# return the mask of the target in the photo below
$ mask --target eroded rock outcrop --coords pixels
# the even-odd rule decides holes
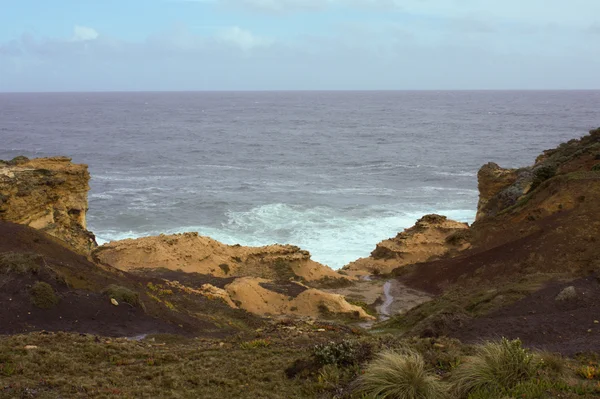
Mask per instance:
[[[18,157],[8,162],[0,161],[0,219],[11,222],[26,225],[41,230],[58,239],[71,249],[80,254],[89,255],[90,251],[97,246],[94,235],[86,229],[86,214],[88,207],[87,195],[90,177],[86,165],[72,164],[70,158],[63,157],[43,158],[29,160],[24,157]]]
[[[482,167],[478,172],[478,179],[479,199],[476,218],[479,219],[485,216],[488,211],[490,201],[502,191],[517,181],[518,174],[516,169],[505,169],[494,163],[490,162]]]
[[[342,295],[334,294],[311,288],[305,290],[296,296],[292,297],[270,290],[264,286],[270,282],[264,279],[252,277],[243,277],[235,280],[224,288],[233,300],[241,308],[258,315],[291,315],[316,317],[327,317],[333,315],[344,315],[352,318],[375,319],[364,311],[361,307],[348,303]]]
[[[233,277],[250,276],[271,279],[288,280],[292,278],[299,278],[309,282],[314,282],[325,279],[343,279],[347,277],[310,259],[310,253],[292,245],[273,245],[261,247],[246,247],[238,245],[226,245],[208,237],[201,236],[195,233],[172,234],[111,242],[96,249],[93,253],[94,259],[100,263],[107,264],[122,270],[145,268],[164,268],[211,275],[219,277]]]
[[[369,258],[362,258],[345,266],[344,270],[361,273],[380,274],[390,273],[394,269],[406,265],[428,261],[434,258],[443,256],[453,251],[460,251],[469,247],[469,228],[467,224],[448,219],[444,216],[436,215],[426,215],[417,221],[414,226],[399,233],[396,237],[380,242]]]

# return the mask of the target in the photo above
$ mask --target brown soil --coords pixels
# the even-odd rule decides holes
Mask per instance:
[[[475,342],[485,339],[494,339],[502,337],[519,338],[530,346],[571,355],[581,352],[593,351],[600,352],[600,324],[594,322],[600,320],[600,279],[594,275],[567,283],[551,283],[545,288],[523,299],[512,305],[484,317],[467,322],[462,328],[450,335],[466,342]],[[556,301],[556,296],[567,286],[575,286],[578,295],[572,300]]]
[[[211,275],[196,273],[188,273],[181,271],[176,271],[162,268],[160,269],[136,269],[129,271],[135,275],[142,276],[148,279],[155,279],[162,280],[177,281],[186,286],[194,288],[198,288],[205,284],[210,284],[219,288],[223,288],[235,280],[235,277],[218,277]]]
[[[295,298],[302,293],[308,289],[307,287],[291,281],[289,282],[283,282],[277,283],[269,282],[259,283],[260,286],[267,289],[287,296],[293,298]]]
[[[175,290],[167,297],[157,298],[158,294],[146,289],[148,282],[157,282],[162,280],[150,277],[137,276],[108,267],[101,268],[89,262],[86,258],[67,249],[45,234],[29,227],[0,221],[0,253],[37,253],[38,271],[23,273],[0,272],[0,334],[10,334],[40,330],[81,332],[109,336],[131,336],[150,333],[176,333],[188,335],[223,336],[235,334],[245,326],[257,327],[262,324],[260,320],[244,311],[232,309],[222,302]],[[52,285],[60,300],[58,305],[50,309],[40,309],[31,304],[30,289],[38,280]],[[102,290],[113,283],[137,292],[144,309],[124,303],[114,306]]]
[[[469,250],[457,257],[395,269],[400,281],[411,287],[435,294],[439,294],[456,287],[475,288],[484,286],[493,288],[504,283],[525,279],[530,275],[537,273],[550,273],[577,276],[600,269],[600,249],[596,242],[596,237],[600,237],[600,223],[590,222],[600,210],[600,205],[590,199],[583,206],[567,211],[561,211],[540,220],[529,220],[520,225],[515,225],[514,229],[522,233],[527,230],[528,235],[518,238],[518,233],[513,234],[514,240],[485,250],[480,248]],[[504,235],[511,235],[511,231],[504,231]]]
[[[418,264],[396,269],[394,273],[400,281],[410,287],[425,291],[439,296],[428,306],[417,308],[403,320],[394,320],[410,333],[420,334],[424,331],[440,334],[446,334],[470,341],[501,337],[522,338],[527,345],[558,351],[569,354],[582,351],[596,351],[600,349],[598,326],[592,322],[600,318],[600,305],[596,304],[600,289],[595,279],[587,276],[600,274],[600,247],[597,242],[600,235],[600,173],[584,171],[555,177],[541,183],[536,190],[522,199],[514,206],[503,210],[495,216],[482,219],[472,226],[471,248],[456,257]],[[576,302],[565,304],[555,302],[554,297],[567,285],[579,287],[585,294]],[[407,319],[412,321],[415,328],[407,325]]]

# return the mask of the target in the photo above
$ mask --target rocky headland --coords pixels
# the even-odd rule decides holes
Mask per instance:
[[[86,229],[86,213],[88,209],[87,196],[90,176],[86,165],[78,165],[71,163],[71,159],[65,157],[43,158],[30,160],[24,157],[18,157],[8,162],[0,161],[0,220],[26,225],[43,231],[59,240],[77,253],[87,255],[97,246],[94,235]]]
[[[519,374],[516,382],[487,387],[486,397],[592,398],[598,395],[600,336],[600,245],[600,128],[579,139],[570,141],[540,155],[531,166],[508,170],[490,162],[478,171],[479,200],[476,220],[471,226],[436,215],[426,215],[398,235],[380,242],[369,257],[356,260],[337,272],[312,260],[308,252],[289,244],[254,247],[227,245],[195,233],[156,236],[113,242],[97,247],[93,234],[86,229],[87,196],[89,176],[86,165],[73,165],[68,158],[28,159],[21,157],[0,164],[0,333],[13,335],[0,341],[0,396],[6,392],[11,397],[62,397],[153,396],[160,385],[158,397],[354,397],[359,371],[378,361],[375,352],[413,353],[430,381],[436,381],[455,397],[470,398],[473,390],[456,394],[454,382],[484,349],[504,347],[536,367],[530,375]],[[506,336],[499,344],[479,344]],[[520,346],[546,350],[534,353]],[[578,356],[568,359],[550,352]],[[62,378],[62,369],[68,370],[69,379]]]
[[[356,260],[337,272],[312,260],[309,253],[293,245],[272,245],[261,247],[227,245],[195,233],[155,236],[113,242],[97,247],[93,234],[86,229],[87,196],[89,177],[86,165],[74,165],[65,157],[30,160],[22,157],[0,162],[0,216],[2,220],[25,225],[45,233],[64,247],[86,257],[100,270],[118,276],[159,282],[165,289],[220,302],[232,309],[241,309],[259,316],[288,316],[321,318],[344,317],[350,320],[371,319],[378,315],[385,318],[410,320],[412,308],[421,309],[458,290],[464,293],[484,287],[498,292],[491,308],[501,308],[517,297],[523,297],[541,287],[545,281],[581,276],[584,270],[596,270],[595,249],[583,243],[594,243],[598,223],[594,208],[597,195],[600,146],[599,131],[595,130],[579,140],[572,140],[540,155],[532,166],[515,169],[505,169],[493,163],[485,164],[478,173],[479,200],[476,221],[472,226],[437,215],[425,215],[411,227],[378,244],[369,257]],[[502,285],[512,285],[517,275],[534,281],[505,303]],[[150,290],[144,292],[164,306],[164,301]],[[574,223],[577,218],[587,220],[584,228]],[[446,333],[446,326],[440,332],[421,326],[432,334]],[[458,323],[464,323],[461,312]],[[504,246],[512,249],[502,253]]]

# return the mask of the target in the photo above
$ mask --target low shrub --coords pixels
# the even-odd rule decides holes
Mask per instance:
[[[539,361],[538,365],[541,371],[545,374],[551,377],[556,378],[560,378],[564,377],[568,370],[567,366],[566,361],[560,354],[549,352],[543,351],[535,353]]]
[[[533,170],[533,175],[534,173],[531,189],[532,190],[539,186],[543,182],[555,176],[557,170],[555,165],[550,164],[542,165]]]
[[[41,269],[39,263],[42,258],[41,255],[30,253],[23,253],[8,252],[0,254],[0,273],[35,274]]]
[[[318,344],[313,349],[313,356],[316,362],[321,365],[336,365],[343,366],[362,363],[370,359],[372,355],[372,347],[370,344],[352,340],[343,340],[339,342],[331,342],[324,344]]]
[[[522,382],[527,381],[534,377],[539,365],[532,353],[523,347],[520,340],[509,340],[504,338],[499,342],[489,342],[478,347],[475,355],[465,360],[453,373],[453,391],[457,397],[467,397],[471,392],[478,391],[510,389]]]
[[[59,300],[53,288],[50,284],[43,282],[38,281],[34,284],[30,290],[30,294],[33,305],[39,308],[44,309],[48,309],[52,308],[58,304]]]
[[[600,379],[600,368],[593,365],[588,365],[580,367],[577,371],[577,372],[579,376],[588,380]]]
[[[224,264],[220,264],[219,267],[223,272],[226,276],[227,275],[230,273],[230,268],[228,264],[222,263]]]
[[[470,239],[470,234],[469,230],[465,229],[463,230],[459,230],[451,234],[446,238],[446,242],[451,245],[456,246],[460,245],[466,242]]]
[[[296,278],[297,276],[293,270],[292,264],[288,262],[283,259],[277,259],[272,265],[273,270],[275,274],[274,279],[281,281],[285,281]]]
[[[595,165],[590,169],[593,171],[600,171],[600,163]]]
[[[110,298],[114,299],[120,303],[127,303],[132,306],[140,306],[140,301],[138,293],[128,288],[121,286],[112,284],[107,287],[103,290],[103,293]]]
[[[389,351],[381,353],[366,369],[359,379],[359,392],[371,398],[390,399],[439,399],[448,397],[445,384],[440,381],[438,377],[431,373],[426,369],[424,360],[420,354],[413,351],[407,350],[401,353]]]
[[[313,287],[323,289],[330,289],[345,288],[353,285],[353,282],[349,279],[344,277],[340,278],[337,278],[329,276],[326,276],[309,284]]]

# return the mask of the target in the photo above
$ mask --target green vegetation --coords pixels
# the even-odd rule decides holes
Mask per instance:
[[[359,300],[355,300],[351,298],[347,297],[346,296],[346,301],[352,305],[358,306],[362,308],[366,313],[373,316],[377,316],[378,315],[376,307],[377,301],[373,304],[367,304],[366,302]]]
[[[470,237],[470,232],[467,228],[463,230],[459,230],[451,234],[446,238],[446,242],[451,245],[457,246],[464,243],[468,241]]]
[[[530,274],[527,279],[520,279],[513,281],[509,278],[502,280],[502,275],[496,280],[481,281],[477,275],[484,272],[483,268],[474,272],[474,276],[459,277],[459,281],[467,278],[476,283],[474,287],[463,287],[452,290],[430,301],[421,304],[411,309],[404,314],[393,317],[386,321],[379,324],[378,327],[384,329],[391,329],[402,333],[409,334],[432,336],[440,336],[449,335],[451,328],[470,318],[485,316],[491,312],[514,303],[540,288],[546,281],[556,278],[556,274],[544,273]]]
[[[222,263],[224,264],[220,264],[219,267],[223,272],[226,276],[227,275],[230,273],[230,268],[228,264]]]
[[[369,397],[385,399],[441,399],[447,397],[446,388],[439,378],[427,370],[423,358],[419,353],[410,350],[403,353],[388,351],[381,354],[372,362],[368,366],[359,381],[360,391]]]
[[[345,288],[353,285],[354,284],[350,279],[346,278],[337,278],[329,276],[326,276],[318,280],[310,282],[310,286],[315,288],[322,289],[330,289]]]
[[[504,338],[499,342],[489,342],[478,347],[476,354],[466,360],[452,374],[453,383],[452,390],[459,397],[465,397],[474,392],[487,392],[513,388],[523,382],[528,382],[535,376],[539,366],[533,354],[523,347],[520,340],[511,341]]]
[[[595,165],[590,169],[593,171],[600,171],[600,163]]]
[[[30,290],[31,303],[35,306],[42,309],[50,309],[58,304],[59,300],[53,288],[50,284],[43,282],[38,281],[34,284]]]
[[[275,273],[274,279],[282,281],[293,279],[295,279],[297,276],[293,270],[291,263],[288,262],[282,259],[277,259],[273,264],[273,269]]]
[[[250,349],[265,348],[270,346],[272,342],[268,339],[256,339],[254,340],[240,343],[240,348],[243,349]]]
[[[365,336],[333,342],[327,341],[343,333],[338,331],[313,333],[309,336],[280,335],[280,333],[247,340],[234,336],[225,339],[189,338],[167,334],[149,336],[141,342],[68,333],[38,333],[0,337],[0,397],[31,397],[30,392],[36,392],[35,398],[73,398],[141,397],[164,398],[262,398],[266,399],[319,398],[357,399],[362,398],[459,398],[451,389],[460,381],[463,387],[470,387],[464,399],[537,398],[590,399],[600,394],[596,362],[590,363],[590,359],[570,360],[555,355],[532,353],[523,349],[518,341],[503,341],[473,348],[448,339],[399,339],[395,335]],[[558,363],[567,377],[563,379],[553,371],[556,367],[550,363]],[[374,358],[364,350],[364,346],[380,354]],[[481,365],[487,372],[475,370],[473,364]],[[321,342],[316,348],[313,341]]]
[[[131,290],[125,287],[112,284],[114,285],[110,285],[103,290],[103,294],[109,297],[115,299],[119,303],[126,303],[132,306],[141,306],[140,298],[138,293]]]
[[[0,273],[11,274],[9,273],[24,274],[35,274],[39,272],[40,268],[39,262],[43,258],[39,255],[31,253],[23,253],[8,252],[0,254]]]
[[[537,167],[533,172],[533,178],[531,188],[533,190],[545,181],[555,176],[557,171],[556,165],[552,164],[547,164]]]
[[[370,358],[372,354],[372,349],[369,344],[353,340],[343,340],[339,342],[332,342],[316,345],[313,350],[313,356],[317,364],[324,365],[337,365],[341,366],[355,364],[359,364]]]

